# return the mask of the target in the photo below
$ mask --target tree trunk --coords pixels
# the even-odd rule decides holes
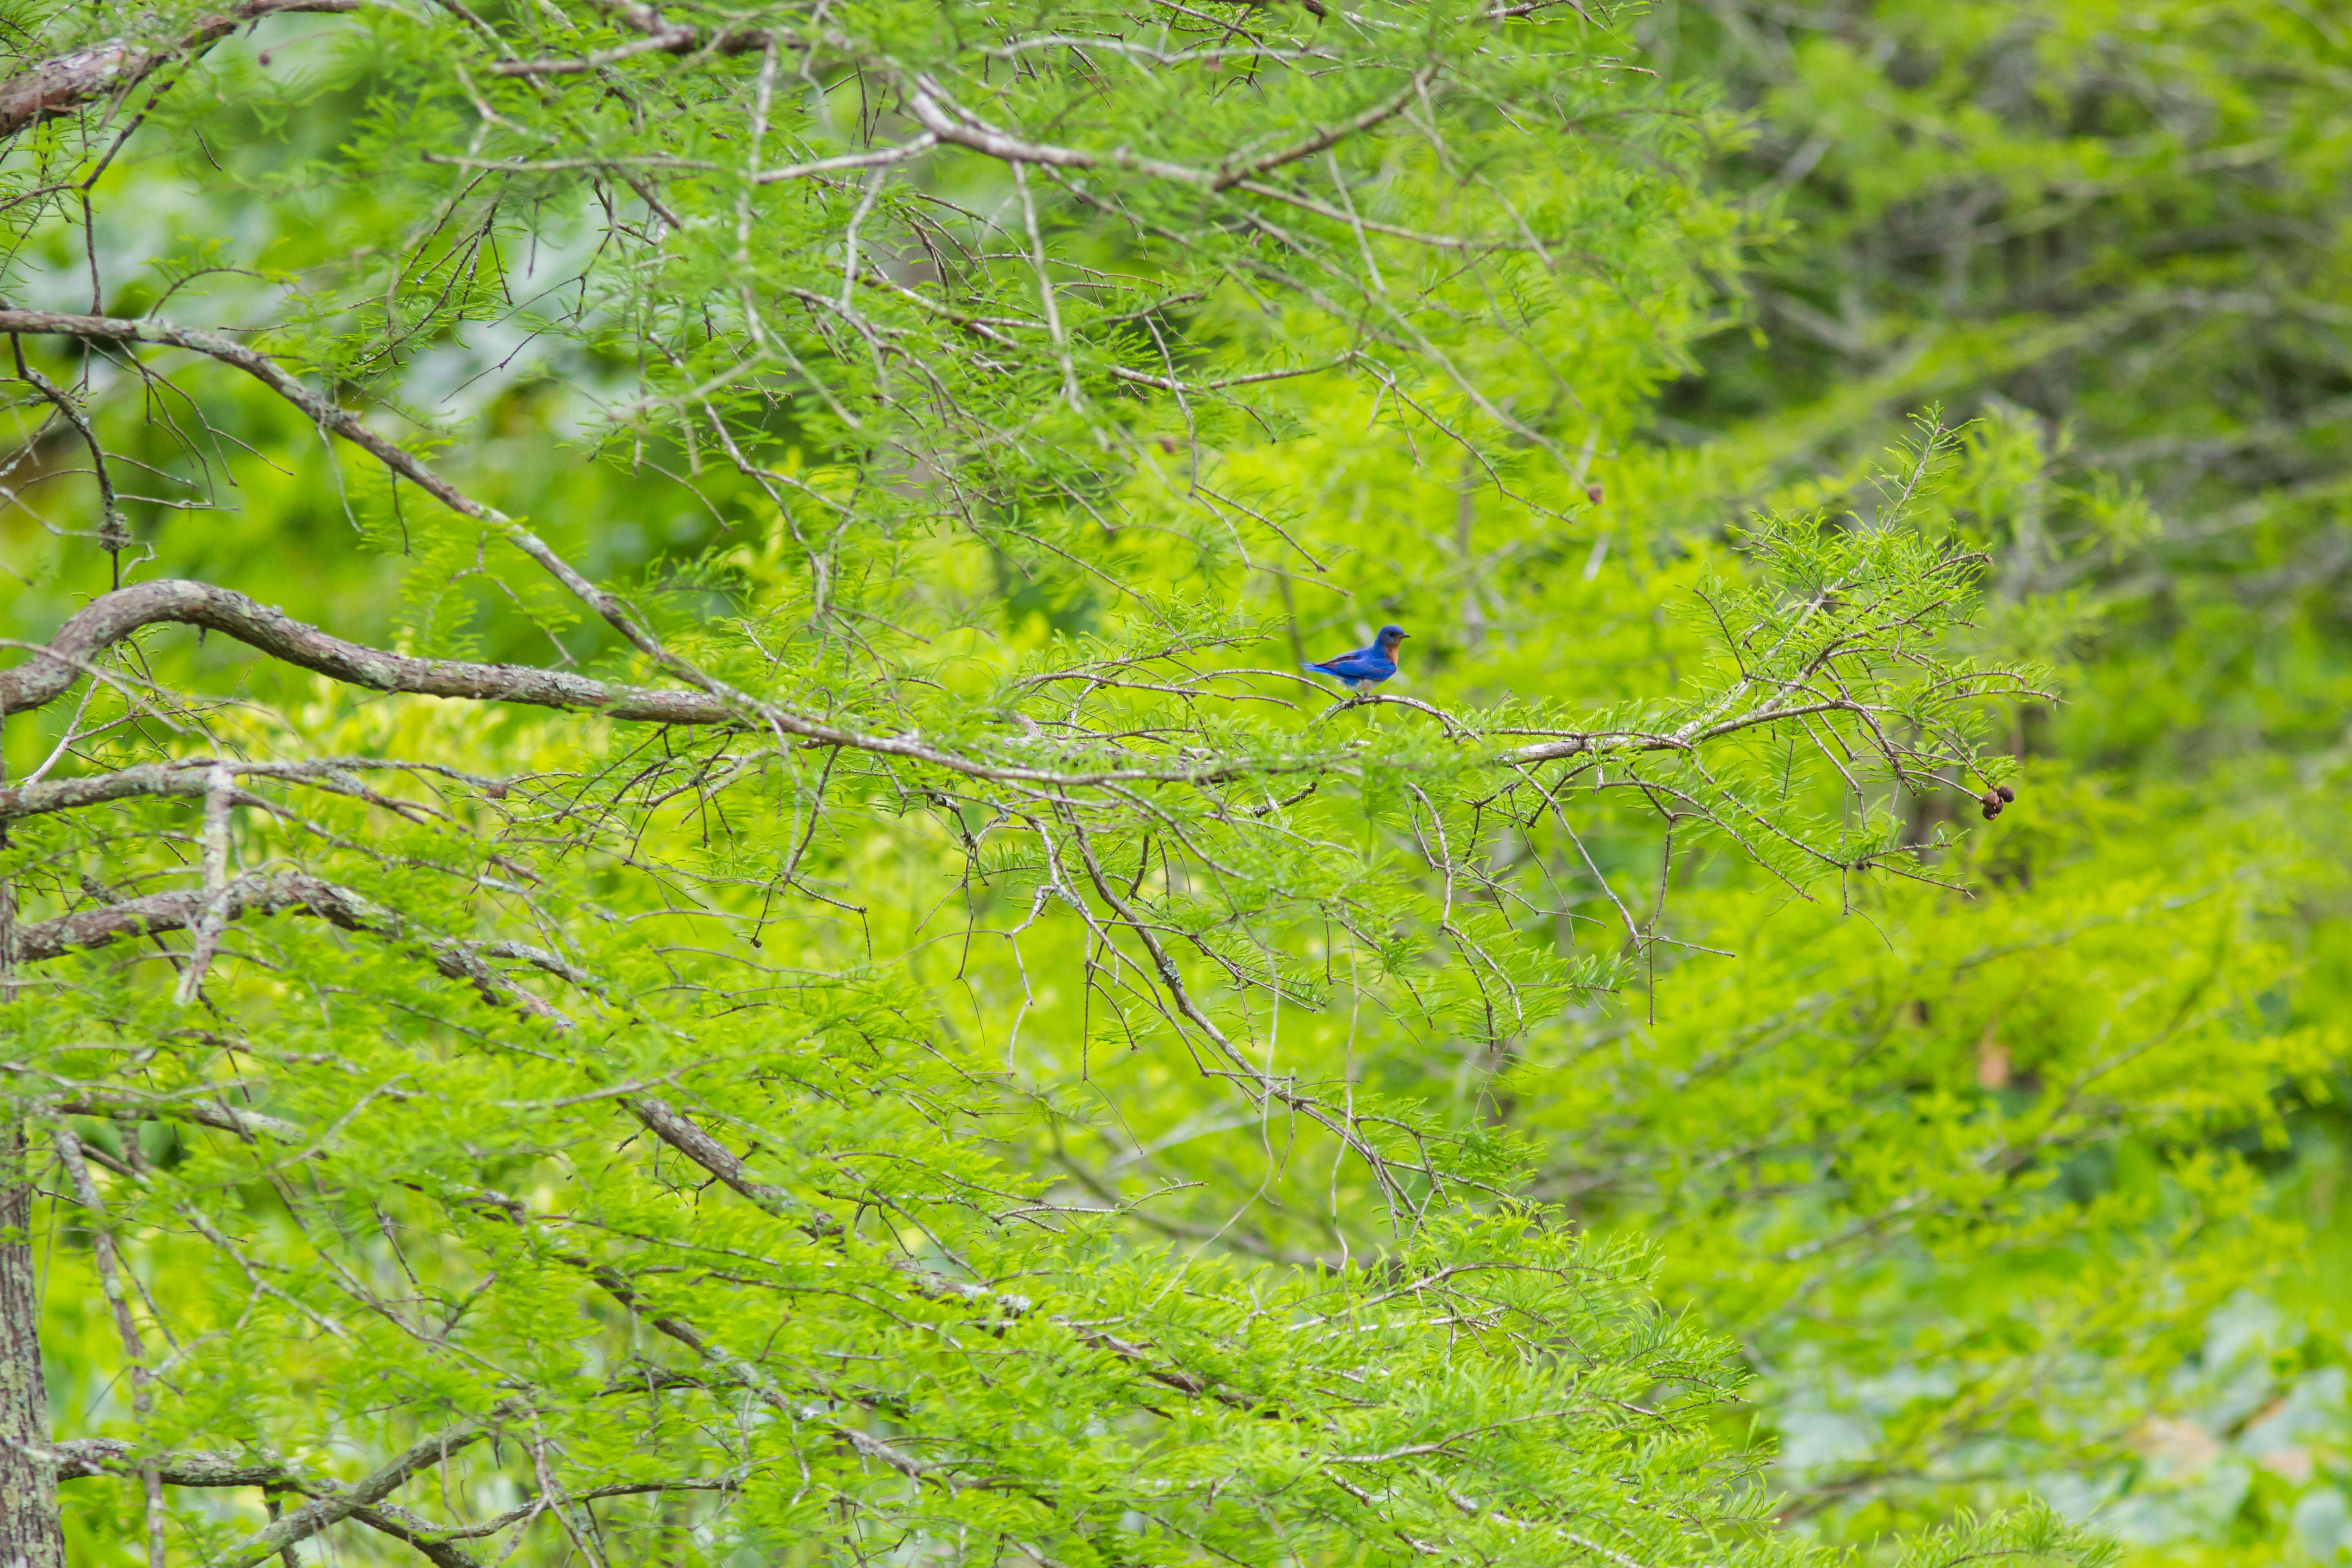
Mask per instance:
[[[14,1105],[0,1110],[0,1568],[65,1568],[54,1468],[47,1458],[50,1441],[39,1342],[40,1295],[31,1240],[33,1197],[23,1119]],[[0,1043],[14,1036],[17,932],[16,892],[12,880],[0,876]],[[0,822],[0,853],[9,847],[8,829]],[[5,750],[0,750],[0,784],[6,778]]]
[[[46,1459],[50,1441],[39,1345],[39,1296],[30,1235],[32,1199],[22,1123],[12,1114],[0,1128],[0,1568],[65,1568],[53,1466]]]

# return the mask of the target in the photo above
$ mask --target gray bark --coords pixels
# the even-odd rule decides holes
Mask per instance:
[[[623,688],[562,671],[455,660],[421,659],[374,649],[334,637],[232,590],[188,581],[159,580],[103,595],[68,618],[45,647],[15,668],[0,672],[0,714],[37,709],[56,699],[89,670],[95,657],[145,626],[173,622],[215,630],[284,661],[370,689],[493,700],[605,712],[619,719],[685,724],[724,722],[734,717],[725,703],[705,693]]]
[[[48,1452],[49,1434],[39,1342],[39,1292],[30,1232],[33,1196],[21,1119],[11,1110],[0,1131],[0,1568],[64,1568],[65,1560],[57,1504],[56,1478]]]
[[[193,29],[174,43],[145,45],[117,37],[43,59],[0,82],[0,137],[9,136],[43,121],[70,115],[89,105],[114,99],[134,88],[160,66],[179,55],[200,52],[246,22],[280,12],[346,12],[356,8],[357,0],[242,0],[200,18]]]

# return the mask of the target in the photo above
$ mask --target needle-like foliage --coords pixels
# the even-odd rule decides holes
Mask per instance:
[[[1608,558],[1652,552],[1592,466],[1622,461],[1652,391],[1684,363],[1742,221],[1687,177],[1717,122],[1633,67],[1603,16],[1549,4],[488,5],[255,1],[48,17],[1,91],[17,520],[58,546],[12,613],[0,942],[16,1215],[43,1181],[89,1251],[120,1383],[79,1431],[26,1377],[40,1316],[0,1278],[8,1540],[37,1568],[60,1561],[50,1489],[74,1499],[77,1539],[140,1541],[150,1559],[258,1565],[311,1547],[442,1563],[1776,1563],[1803,1556],[1729,1427],[1743,1376],[1718,1340],[1653,1300],[1642,1248],[1592,1240],[1519,1192],[1527,1143],[1364,1080],[1357,1034],[1444,1038],[1486,1072],[1565,1009],[1643,1003],[1691,867],[1748,868],[1838,909],[1882,875],[1943,877],[1917,800],[2000,811],[2012,759],[1985,747],[1984,714],[2040,678],[1963,647],[1985,563],[1936,499],[1955,435],[1931,416],[1876,481],[1649,563],[1672,667],[1601,668]],[[1123,1113],[1091,1087],[1097,1059],[1144,1072],[1263,1165],[1222,1225],[1071,1156]],[[1339,637],[1373,605],[1415,619],[1428,685],[1346,699],[1297,672],[1302,636]],[[355,594],[244,549],[236,519],[276,508],[309,520],[276,547],[383,563]],[[1922,1563],[2098,1552],[2041,1516],[1923,1546]]]

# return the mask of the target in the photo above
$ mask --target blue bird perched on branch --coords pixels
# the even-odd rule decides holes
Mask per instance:
[[[1351,691],[1368,690],[1394,675],[1398,668],[1395,656],[1398,645],[1409,636],[1399,626],[1392,624],[1382,626],[1371,646],[1319,663],[1301,665],[1309,673],[1332,676]]]

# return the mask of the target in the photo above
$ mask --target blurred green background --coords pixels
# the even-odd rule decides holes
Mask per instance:
[[[2261,1029],[2341,1031],[2347,1008],[2344,822],[2352,616],[2352,8],[2328,4],[1946,3],[1922,6],[1663,2],[1639,26],[1651,62],[1677,79],[1705,82],[1746,116],[1753,136],[1717,174],[1776,223],[1741,280],[1748,309],[1664,397],[1658,438],[1716,452],[1734,495],[1879,441],[1890,411],[1932,399],[2014,432],[2030,454],[1987,481],[2020,489],[1997,593],[2082,610],[2066,638],[2065,702],[2019,734],[2039,796],[2030,875],[1994,870],[1979,920],[2006,937],[2051,935],[2069,898],[2137,897],[2140,909],[2244,896],[2254,940],[2230,960],[2200,937],[2168,952],[2146,916],[2116,935],[2115,958],[2153,979],[2234,963]],[[2279,1097],[2275,1124],[2210,1127],[2212,1142],[2252,1152],[2277,1228],[2252,1248],[2249,1277],[2160,1381],[2207,1380],[2210,1394],[2130,1434],[2146,1470],[2107,1521],[2148,1563],[2347,1562],[2346,1359],[2352,1340],[2352,1229],[2342,1052],[2326,1047],[2332,1065]],[[1986,1081],[2011,1081],[2059,1032],[2085,1026],[2076,986],[2133,984],[2053,952],[2012,976],[2004,1029],[1980,1053]],[[2133,1137],[2084,1160],[2081,1181],[2130,1183],[2148,1153]],[[1820,1400],[1805,1446],[1832,1465],[1853,1413]],[[2223,1075],[2253,1030],[2243,1026],[2200,1072]]]

